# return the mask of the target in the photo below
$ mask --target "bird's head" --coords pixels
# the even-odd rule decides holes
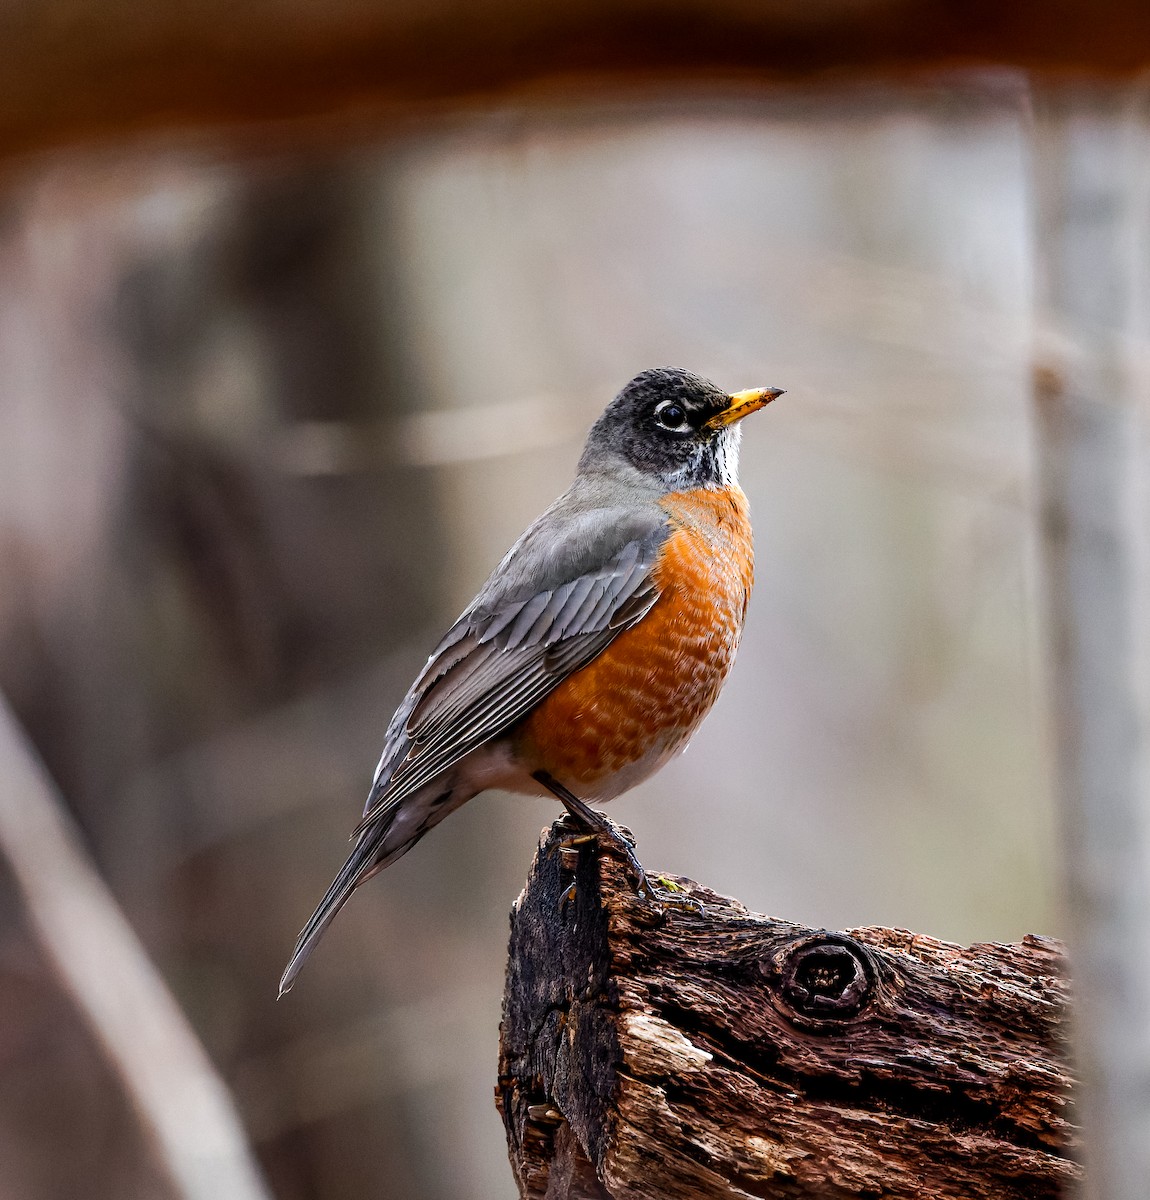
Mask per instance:
[[[736,482],[741,419],[783,394],[779,388],[760,388],[728,394],[708,380],[683,369],[666,367],[648,370],[633,378],[613,399],[591,429],[579,464],[581,472],[610,470],[621,461],[660,483],[665,491],[722,486]]]

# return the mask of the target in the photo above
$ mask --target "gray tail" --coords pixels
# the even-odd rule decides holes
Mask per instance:
[[[281,997],[289,990],[315,945],[357,886],[402,856],[435,825],[474,793],[469,791],[455,791],[449,786],[443,791],[443,783],[434,783],[403,799],[401,803],[390,806],[361,833],[353,849],[321,901],[300,933],[290,960],[280,982],[279,993]]]
[[[370,873],[371,866],[380,849],[380,834],[364,833],[359,840],[318,905],[299,934],[292,955],[279,984],[280,998],[289,990],[317,942],[360,882]]]

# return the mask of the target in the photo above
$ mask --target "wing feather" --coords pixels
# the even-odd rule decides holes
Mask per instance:
[[[561,639],[570,635],[578,627],[577,616],[593,591],[595,582],[595,576],[583,576],[573,583],[568,597],[554,619],[554,631],[556,639]]]
[[[523,605],[513,624],[509,626],[501,644],[501,649],[514,650],[525,643],[527,636],[538,618],[547,607],[553,597],[551,592],[541,592]]]
[[[599,569],[502,603],[467,610],[443,641],[400,710],[388,737],[390,752],[385,751],[357,834],[386,819],[402,800],[481,745],[511,728],[568,676],[595,658],[621,630],[637,621],[659,597],[651,573],[666,532],[662,525],[643,538],[630,541]]]
[[[472,751],[512,727],[567,677],[594,659],[622,631],[640,619],[659,598],[652,570],[669,531],[666,514],[654,503],[636,505],[633,490],[618,496],[611,481],[582,476],[517,542],[474,601],[438,645],[389,724],[355,847],[301,933],[281,982],[281,993],[290,987],[309,952],[357,885],[409,849],[439,818],[435,807],[451,799],[434,788],[415,796]],[[415,808],[404,817],[404,801],[411,797]]]

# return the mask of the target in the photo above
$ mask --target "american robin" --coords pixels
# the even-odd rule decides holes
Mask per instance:
[[[740,638],[753,577],[752,535],[746,498],[736,479],[741,419],[782,394],[772,387],[730,394],[685,369],[661,368],[642,372],[622,389],[591,428],[571,487],[526,530],[431,655],[389,725],[354,848],[300,935],[280,985],[286,992],[317,940],[356,887],[401,856],[448,814],[488,787],[559,798],[584,827],[617,834],[617,829],[587,803],[608,801],[645,779],[683,748],[720,693]]]

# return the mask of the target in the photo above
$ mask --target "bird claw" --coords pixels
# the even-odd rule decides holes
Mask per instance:
[[[704,904],[679,884],[662,875],[646,875],[643,882],[655,902],[663,905],[685,909],[701,916],[705,913]],[[652,883],[652,878],[658,882]]]
[[[704,911],[702,903],[686,891],[660,875],[653,876],[648,874],[629,844],[623,842],[622,847],[625,859],[635,880],[635,890],[637,895],[661,907],[669,907],[687,910],[701,915]],[[653,880],[663,881],[658,883]]]
[[[636,894],[658,905],[684,908],[701,913],[704,906],[688,894],[676,896],[673,884],[660,875],[654,878],[663,879],[663,886],[654,885],[635,852],[635,839],[630,830],[617,824],[579,798],[545,772],[537,772],[535,778],[562,801],[567,811],[562,820],[580,826],[586,832],[562,837],[554,847],[565,857],[578,852],[577,847],[595,842],[601,848],[609,846],[622,856],[636,881]],[[561,908],[574,894],[574,882],[564,893],[560,901]]]
[[[635,843],[631,831],[602,816],[603,826],[598,832],[567,837],[558,843],[557,848],[564,856],[571,854],[578,855],[578,847],[590,844],[614,851],[623,859],[635,881],[635,891],[640,897],[658,905],[684,909],[701,914],[704,910],[702,903],[665,876],[649,874],[635,853]],[[564,893],[561,904],[574,896],[574,883],[568,890],[571,894]],[[574,870],[578,860],[569,869]]]
[[[552,844],[549,854],[562,853],[568,850],[577,850],[582,846],[596,842],[599,838],[597,833],[573,833],[556,839]]]

